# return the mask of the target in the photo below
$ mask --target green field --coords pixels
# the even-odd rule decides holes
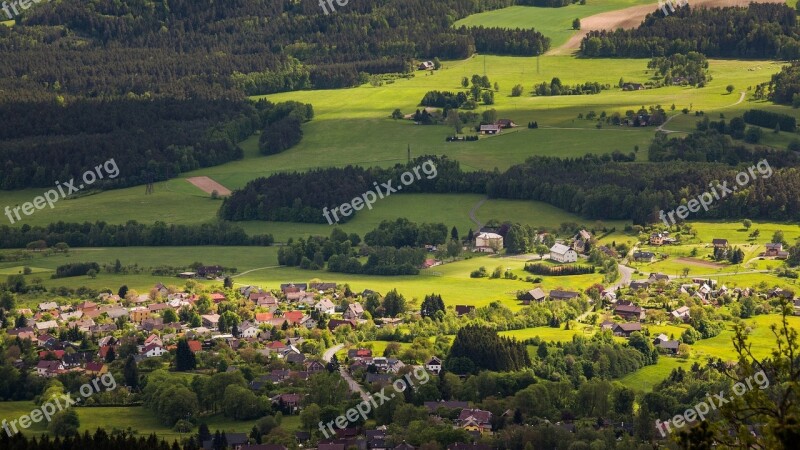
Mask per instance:
[[[93,433],[98,427],[110,432],[114,429],[124,430],[130,427],[140,435],[145,436],[155,433],[159,439],[164,439],[169,442],[187,436],[161,424],[150,410],[140,406],[131,407],[85,407],[75,408],[79,416],[81,433],[85,430]],[[204,417],[200,419],[207,424],[212,433],[216,430],[232,432],[240,432],[249,433],[252,428],[257,421],[235,421],[218,414],[210,417]],[[36,407],[33,402],[0,402],[0,416],[9,421],[29,413]],[[285,416],[280,426],[290,432],[298,430],[300,426],[299,416]],[[33,424],[24,434],[40,435],[46,432],[46,426],[43,422]]]
[[[575,32],[572,28],[573,18],[584,18],[604,12],[622,9],[629,7],[652,3],[655,11],[656,4],[648,0],[588,0],[585,5],[571,4],[565,7],[556,8],[525,6],[514,6],[497,10],[472,15],[456,22],[453,27],[465,26],[470,27],[475,26],[529,29],[533,28],[551,39],[551,48],[558,47],[567,41]]]

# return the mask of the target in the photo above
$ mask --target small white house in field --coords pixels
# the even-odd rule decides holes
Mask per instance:
[[[503,238],[500,234],[485,232],[481,232],[475,236],[475,247],[477,251],[484,252],[493,253],[497,250],[498,251],[503,248]]]
[[[561,244],[555,244],[550,250],[550,259],[559,262],[563,263],[576,262],[578,257],[576,252],[571,248],[565,245]]]

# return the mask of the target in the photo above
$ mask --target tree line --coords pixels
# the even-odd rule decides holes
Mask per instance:
[[[376,183],[384,183],[388,180],[393,180],[392,186],[398,185],[401,174],[429,160],[436,166],[437,177],[430,179],[424,176],[410,185],[403,187],[403,192],[474,193],[484,192],[486,183],[492,174],[485,172],[462,172],[459,162],[443,157],[426,155],[413,159],[409,164],[398,164],[390,168],[373,167],[366,169],[359,166],[334,167],[310,170],[305,172],[282,172],[253,180],[224,200],[219,212],[220,217],[227,220],[261,220],[312,223],[327,223],[321,208],[334,208],[368,191],[376,191]],[[340,216],[342,223],[351,220],[352,216]]]
[[[639,27],[632,29],[590,31],[581,41],[580,51],[582,55],[592,57],[624,57],[641,58],[698,52],[710,57],[737,58],[796,59],[800,56],[800,41],[795,10],[784,4],[752,3],[745,7],[704,8],[680,7],[666,16],[660,9],[648,15]]]
[[[132,220],[122,224],[116,225],[103,222],[66,223],[61,221],[44,226],[28,226],[14,227],[6,225],[0,226],[0,248],[25,248],[31,242],[42,241],[44,247],[53,247],[60,243],[65,243],[72,247],[108,247],[155,246],[242,245],[253,245],[262,246],[271,245],[274,241],[272,235],[262,235],[248,236],[242,228],[234,224],[219,222],[197,225],[184,225],[168,224],[158,221],[151,225],[142,224]]]

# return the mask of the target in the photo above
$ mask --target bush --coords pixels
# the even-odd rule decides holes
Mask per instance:
[[[488,273],[485,267],[484,268],[483,266],[478,269],[470,273],[470,277],[473,278],[483,278],[488,276]]]

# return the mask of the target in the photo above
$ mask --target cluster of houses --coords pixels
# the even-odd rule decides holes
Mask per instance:
[[[254,286],[246,286],[239,289],[239,293],[250,301],[256,311],[252,317],[223,332],[219,329],[221,316],[214,313],[202,314],[200,326],[192,327],[187,322],[164,323],[164,312],[169,309],[176,311],[194,309],[199,295],[172,291],[159,282],[149,294],[125,299],[126,307],[117,295],[101,294],[95,302],[85,301],[75,305],[60,305],[53,301],[40,303],[35,311],[25,308],[17,310],[19,314],[27,318],[25,326],[7,330],[7,336],[34,341],[40,351],[36,372],[41,377],[52,377],[69,372],[83,371],[91,375],[103,374],[108,370],[105,363],[113,349],[113,355],[118,355],[123,342],[112,335],[124,321],[131,324],[145,339],[137,343],[134,358],[139,362],[147,359],[160,357],[175,349],[178,338],[185,337],[192,352],[202,352],[221,342],[236,350],[242,342],[253,343],[264,356],[275,355],[289,363],[304,364],[307,359],[299,349],[303,338],[289,338],[284,341],[273,340],[271,330],[301,327],[316,328],[319,322],[310,315],[312,309],[324,315],[338,314],[332,298],[338,298],[335,283],[287,283],[280,286],[280,300],[273,293]],[[363,320],[364,310],[360,302],[349,303],[339,318],[330,319],[327,325],[332,332],[341,324],[354,328]],[[58,339],[60,332],[76,329],[97,341],[98,351],[81,350],[78,344]],[[225,301],[226,295],[216,292],[209,296],[214,303]],[[362,295],[373,292],[367,290]]]

